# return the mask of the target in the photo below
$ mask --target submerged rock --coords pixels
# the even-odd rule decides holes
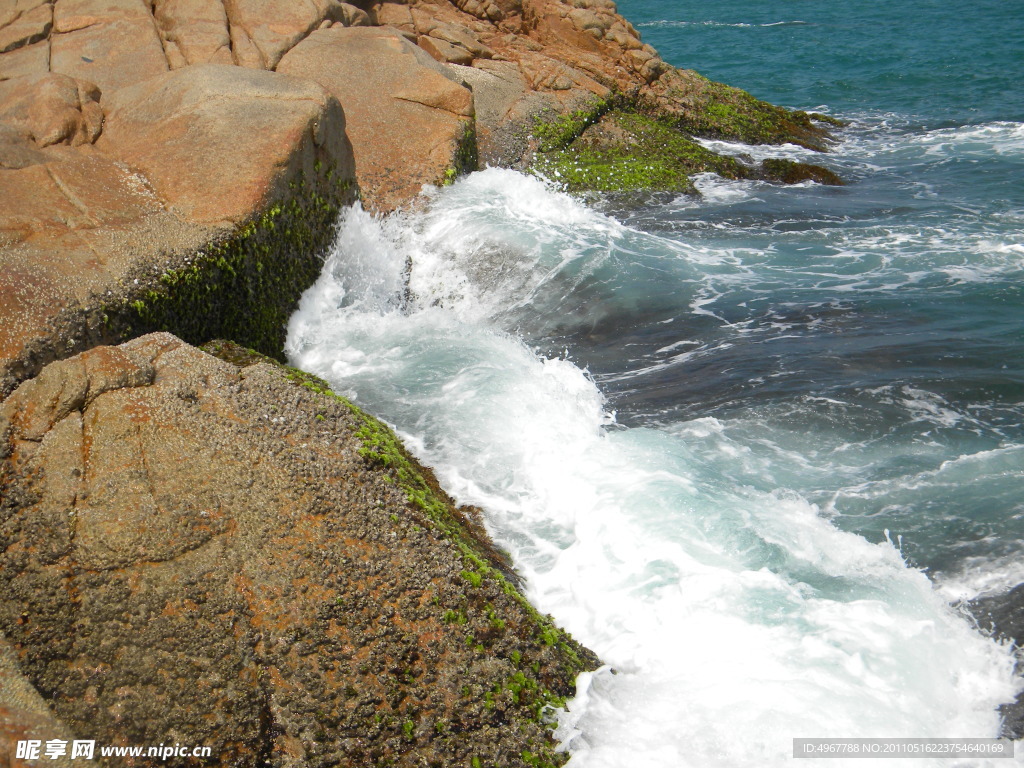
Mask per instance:
[[[59,723],[35,723],[43,739],[65,732],[107,744],[155,744],[169,740],[212,747],[213,764],[239,766],[524,765],[561,763],[544,722],[545,708],[572,694],[576,674],[597,665],[595,657],[534,611],[505,575],[488,539],[439,489],[429,473],[409,458],[387,427],[327,391],[323,382],[226,344],[214,348],[245,367],[214,358],[167,334],[155,334],[115,347],[101,347],[48,366],[0,405],[0,628],[23,680],[45,698]],[[0,742],[18,732],[0,723]]]
[[[695,192],[690,176],[697,173],[712,172],[729,179],[764,179],[790,184],[807,180],[836,186],[843,183],[837,174],[822,166],[781,159],[770,159],[757,166],[712,151],[678,129],[670,119],[643,114],[628,106],[608,108],[607,104],[600,104],[540,126],[537,130],[539,144],[531,169],[571,192]]]
[[[764,178],[788,184],[793,184],[811,181],[816,183],[834,186],[841,186],[845,183],[836,173],[820,165],[806,163],[785,159],[772,158],[762,161],[761,170]]]
[[[1006,593],[977,599],[967,606],[982,631],[989,632],[995,637],[1011,642],[1018,648],[1024,647],[1024,584],[1020,584]],[[1016,740],[1024,737],[1024,691],[1014,701],[1001,706],[999,710],[1003,719],[1002,736]]]

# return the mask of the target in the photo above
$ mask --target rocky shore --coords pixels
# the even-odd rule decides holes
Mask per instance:
[[[8,0],[0,9],[0,399],[0,624],[0,765],[35,765],[15,754],[19,739],[93,739],[107,745],[193,744],[212,748],[205,765],[539,766],[563,763],[550,736],[547,711],[572,694],[576,675],[600,662],[526,603],[511,567],[486,537],[475,510],[459,509],[383,424],[330,392],[324,382],[280,365],[286,319],[321,268],[339,209],[356,201],[381,214],[414,204],[423,185],[442,185],[473,169],[495,164],[542,173],[575,191],[692,191],[689,175],[708,170],[732,177],[841,183],[825,168],[777,160],[758,165],[713,153],[693,140],[700,136],[827,149],[827,118],[782,109],[663,62],[608,0],[453,0],[348,4],[331,0]],[[97,758],[100,764],[144,764],[145,759]]]

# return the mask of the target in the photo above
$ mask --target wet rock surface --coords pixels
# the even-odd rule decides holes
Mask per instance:
[[[23,726],[114,744],[190,743],[212,746],[215,765],[383,765],[524,765],[560,762],[543,722],[545,707],[572,693],[576,673],[598,661],[530,608],[492,556],[485,535],[438,490],[429,473],[408,460],[387,428],[323,390],[323,383],[227,345],[219,348],[245,367],[211,357],[167,334],[155,334],[115,347],[100,347],[48,366],[0,406],[0,628],[9,645],[0,648],[0,675],[15,667],[17,684],[45,699],[20,703]],[[0,697],[0,741],[19,732],[4,725],[5,699]]]
[[[977,599],[966,606],[982,631],[990,632],[993,636],[1013,643],[1018,648],[1024,647],[1024,583],[1002,594]],[[1024,737],[1024,693],[1020,693],[1016,700],[1000,707],[1000,713],[1003,718],[1002,735],[1016,740]]]

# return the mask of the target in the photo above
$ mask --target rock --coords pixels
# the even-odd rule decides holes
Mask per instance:
[[[258,53],[259,68],[273,69],[283,54],[318,26],[324,17],[320,9],[313,2],[278,3],[273,0],[224,0],[232,31],[232,40],[244,40],[246,48],[252,47]],[[238,63],[244,66],[252,66],[252,53],[239,54]]]
[[[99,104],[100,90],[93,84],[55,73],[40,77],[32,76],[0,81],[0,122],[24,132],[40,147],[61,143],[76,145],[95,142],[102,128],[103,112]]]
[[[422,33],[436,40],[445,42],[466,49],[475,58],[492,58],[494,53],[488,46],[484,45],[476,34],[466,26],[440,21],[432,21],[428,24],[417,24],[418,29],[422,28]]]
[[[829,185],[843,185],[842,180],[832,171],[822,166],[782,159],[768,159],[756,166],[713,152],[677,130],[669,121],[642,114],[629,107],[609,109],[609,105],[598,102],[590,108],[546,124],[537,129],[539,143],[533,169],[571,192],[696,192],[690,178],[693,174],[711,172],[730,179],[762,179],[789,184],[811,181]]]
[[[1020,584],[1007,592],[974,600],[966,606],[983,632],[991,633],[994,637],[1012,642],[1017,648],[1024,647],[1024,584]],[[1024,693],[1020,693],[1013,702],[1001,706],[999,711],[1003,719],[1002,736],[1015,740],[1024,738]]]
[[[145,0],[61,0],[54,7],[53,33],[50,43],[50,70],[96,84],[105,96],[122,87],[141,82],[168,70],[168,64],[154,19]]]
[[[545,91],[531,88],[517,62],[477,59],[471,67],[452,67],[452,72],[472,89],[476,112],[477,140],[480,164],[502,167],[521,167],[530,156],[531,145],[535,143],[534,133],[541,115],[570,113],[586,107],[595,97],[590,91],[582,89],[551,90]]]
[[[379,24],[383,26],[391,26],[415,36],[415,27],[409,6],[404,4],[389,2],[375,6],[375,16]]]
[[[692,71],[677,70],[669,68],[640,93],[662,112],[673,117],[678,127],[696,135],[734,140],[751,144],[774,144],[793,143],[818,151],[827,151],[830,135],[803,112],[793,112],[758,100],[742,90],[711,81]]]
[[[45,162],[49,157],[39,150],[29,134],[11,126],[0,123],[0,169],[18,169]],[[3,237],[1,229],[0,237]]]
[[[17,741],[31,739],[43,741],[51,739],[61,739],[68,742],[73,738],[69,729],[55,717],[42,697],[22,675],[18,667],[15,652],[4,638],[0,635],[0,765],[12,768],[28,768],[39,763],[34,761],[30,763],[17,757]],[[47,764],[62,768],[71,768],[75,763],[66,755],[55,759],[45,758]]]
[[[809,181],[825,185],[840,186],[844,184],[841,178],[834,172],[820,165],[800,162],[784,159],[774,158],[765,160],[761,163],[761,169],[765,178],[787,184],[794,184]]]
[[[0,9],[0,54],[46,39],[51,29],[53,12],[52,7],[46,0],[15,0],[8,4],[8,9]]]
[[[327,20],[346,26],[367,26],[370,21],[368,14],[355,6],[335,0],[308,0],[292,3],[281,3],[276,0],[224,0],[231,27],[232,41],[241,44],[244,52],[235,51],[238,63],[245,66],[275,69],[283,55]]]
[[[50,45],[48,41],[38,43],[18,48],[0,55],[0,80],[26,76],[35,77],[41,77],[49,73]]]
[[[10,640],[15,666],[71,733],[109,744],[156,744],[169,739],[210,746],[220,766],[317,766],[517,764],[525,749],[554,764],[553,742],[537,716],[542,706],[572,693],[575,674],[598,663],[590,654],[530,609],[490,555],[492,547],[439,490],[429,472],[411,461],[386,427],[330,394],[319,380],[269,364],[237,348],[218,348],[245,368],[211,357],[163,333],[53,363],[0,404],[0,629]]]
[[[753,169],[734,159],[718,155],[655,119],[626,110],[617,109],[603,114],[598,111],[580,112],[575,120],[565,119],[545,126],[534,167],[539,172],[571,192],[593,191],[606,192],[696,192],[689,176],[703,172],[714,172],[726,178],[749,178],[755,176]]]
[[[389,211],[411,201],[426,183],[440,184],[462,169],[475,167],[472,94],[441,65],[394,30],[383,28],[333,28],[315,31],[282,58],[277,71],[318,82],[345,106],[359,185],[369,206],[379,211]]]
[[[418,45],[436,60],[443,63],[449,63],[459,65],[470,65],[474,58],[473,54],[463,47],[458,45],[454,45],[445,41],[425,36],[420,36],[417,41]]]
[[[351,152],[345,140],[345,117],[338,103],[316,83],[283,75],[215,64],[186,67],[121,91],[105,101],[108,113],[101,149],[144,174],[162,200],[185,220],[202,223],[237,223],[268,206],[270,200],[284,198],[289,183],[302,176],[313,178],[317,161],[334,167],[344,179],[352,176]]]
[[[14,157],[0,168],[0,330],[0,394],[45,363],[77,348],[145,329],[171,328],[197,342],[228,332],[267,352],[281,354],[284,322],[302,290],[315,280],[338,207],[354,199],[353,163],[339,104],[318,85],[277,74],[211,64],[176,70],[103,99],[109,108],[103,136],[96,147],[51,146],[43,154],[11,125],[0,133],[0,148],[9,147]],[[288,236],[273,235],[275,221]]]
[[[362,9],[347,3],[337,2],[330,5],[327,15],[327,19],[346,27],[357,26],[373,26],[375,25],[369,14]]]
[[[207,0],[157,0],[154,5],[154,13],[168,57],[177,56],[181,62],[171,67],[205,63],[233,64],[231,42],[226,13],[221,3]]]

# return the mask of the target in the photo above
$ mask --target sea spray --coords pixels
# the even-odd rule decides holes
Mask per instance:
[[[680,378],[701,354],[714,360],[747,336],[792,334],[784,320],[743,319],[723,301],[748,286],[755,301],[769,290],[771,267],[753,248],[718,248],[623,225],[532,179],[509,171],[487,170],[434,193],[425,211],[378,220],[355,208],[344,216],[337,248],[289,325],[289,358],[390,421],[460,502],[483,506],[491,532],[512,554],[533,602],[598,653],[609,667],[588,677],[558,729],[575,766],[771,766],[790,762],[793,737],[997,736],[1000,727],[996,707],[1016,694],[1012,653],[974,629],[884,535],[867,538],[839,527],[808,476],[828,474],[809,437],[777,475],[771,467],[785,441],[754,399],[745,419],[668,410],[655,418],[617,418],[596,382],[605,381],[627,405],[631,388],[656,387],[644,344],[676,356],[658,372]]]

